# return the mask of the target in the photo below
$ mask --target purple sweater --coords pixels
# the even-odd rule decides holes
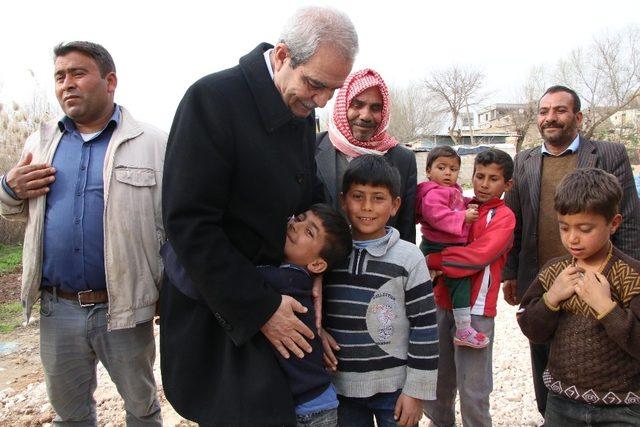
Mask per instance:
[[[416,221],[421,224],[421,234],[429,241],[440,243],[467,243],[467,239],[471,224],[465,224],[466,206],[470,199],[463,198],[461,186],[457,185],[450,187],[442,186],[430,180],[419,184],[417,188]]]

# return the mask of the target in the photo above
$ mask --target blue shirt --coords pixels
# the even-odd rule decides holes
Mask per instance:
[[[89,141],[85,141],[70,118],[66,117],[57,123],[63,134],[52,160],[52,165],[56,170],[55,179],[46,198],[46,207],[44,224],[43,267],[42,286],[59,286],[62,291],[73,292],[88,290],[100,290],[106,288],[104,261],[104,241],[103,220],[104,198],[103,173],[105,156],[110,139],[121,118],[120,108],[115,104],[114,112],[104,129],[95,135]]]
[[[550,153],[547,149],[545,143],[543,143],[541,147],[541,151],[543,155],[556,156],[561,156],[567,153],[567,152],[574,153],[578,150],[580,142],[579,135],[576,136],[576,137],[570,145],[561,153],[557,155]]]

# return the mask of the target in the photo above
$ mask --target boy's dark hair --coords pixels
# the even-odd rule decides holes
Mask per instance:
[[[85,41],[74,41],[66,43],[61,43],[54,47],[54,60],[60,56],[64,56],[71,52],[79,52],[92,58],[97,64],[102,78],[112,72],[116,72],[115,64],[109,52],[102,46],[96,43]]]
[[[501,150],[493,148],[477,153],[474,163],[474,168],[473,173],[475,174],[476,165],[481,164],[479,165],[487,166],[491,164],[496,164],[501,168],[504,181],[507,182],[512,179],[514,167],[514,163],[513,160],[509,154]]]
[[[387,188],[393,198],[399,197],[401,189],[401,181],[400,174],[397,168],[393,166],[382,156],[368,154],[357,157],[351,161],[344,175],[342,185],[342,193],[346,194],[353,184],[379,186]]]
[[[564,92],[568,93],[572,96],[573,102],[573,113],[578,113],[581,109],[581,102],[579,97],[575,91],[565,86],[559,85],[555,85],[548,88],[545,92],[540,99],[548,94],[551,94],[560,92]]]
[[[320,252],[320,256],[327,262],[327,268],[330,269],[345,259],[351,251],[352,247],[352,240],[351,231],[347,220],[341,213],[329,205],[325,204],[313,204],[310,209],[321,221],[325,230],[326,242]]]
[[[453,158],[457,159],[459,166],[461,163],[461,159],[457,152],[451,147],[446,145],[440,145],[442,146],[437,146],[430,150],[427,158],[426,165],[426,169],[430,168],[435,160],[440,157]]]
[[[585,168],[575,170],[564,177],[556,189],[554,200],[554,207],[557,213],[564,215],[571,215],[581,213],[589,213],[602,215],[609,223],[617,213],[620,201],[623,193],[622,188],[615,176],[600,169],[594,168]]]

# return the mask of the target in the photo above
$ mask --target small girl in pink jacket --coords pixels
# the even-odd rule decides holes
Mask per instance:
[[[456,245],[466,245],[471,222],[478,218],[477,205],[468,203],[472,200],[463,197],[462,190],[457,181],[461,163],[461,159],[455,150],[448,146],[438,146],[431,150],[427,158],[426,172],[429,181],[420,183],[417,188],[416,219],[421,225],[422,240],[419,247],[425,255],[440,252],[446,247]],[[489,339],[471,326],[470,292],[471,284],[469,278],[455,278],[445,277],[437,283],[444,283],[449,289],[453,307],[453,312],[456,328],[454,344],[474,348],[485,348],[489,343]]]

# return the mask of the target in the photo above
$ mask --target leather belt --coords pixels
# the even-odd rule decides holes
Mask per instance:
[[[92,306],[96,304],[107,303],[108,301],[108,294],[106,290],[90,290],[75,292],[69,292],[63,291],[59,288],[49,287],[43,287],[44,290],[66,300],[77,301],[81,307],[85,307]]]

